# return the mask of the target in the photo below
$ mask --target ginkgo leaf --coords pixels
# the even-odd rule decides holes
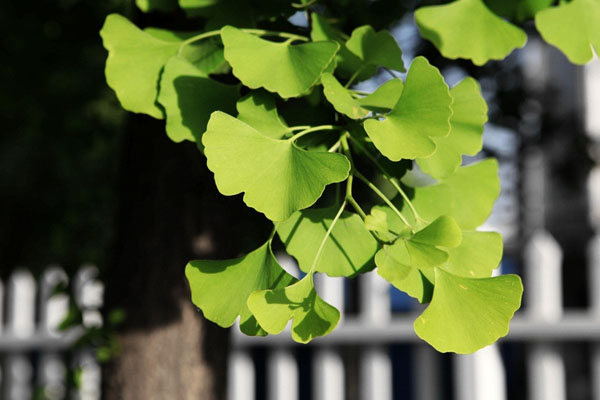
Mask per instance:
[[[251,92],[246,96],[238,101],[236,106],[238,111],[237,119],[243,121],[258,131],[265,135],[276,139],[280,139],[290,132],[290,130],[280,117],[277,111],[275,100],[271,94],[263,90],[257,90]]]
[[[465,167],[461,167],[453,174],[434,185],[414,188],[414,197],[410,200],[421,217],[428,221],[432,221],[442,215],[452,216],[463,230],[474,230],[487,219],[500,192],[500,184],[498,176],[498,165],[496,159],[488,159]],[[412,218],[410,211],[406,205],[402,211],[407,218]]]
[[[402,94],[390,114],[386,115],[383,121],[372,119],[365,121],[364,128],[378,150],[385,156],[393,161],[431,156],[435,151],[437,146],[431,138],[447,136],[450,131],[450,123],[452,98],[448,88],[438,69],[430,65],[424,57],[417,57],[410,66]]]
[[[538,30],[545,41],[561,50],[572,63],[579,64],[585,64],[595,56],[593,50],[600,53],[600,0],[574,0],[570,2],[561,2],[558,6],[545,9],[537,13],[535,17],[535,23]]]
[[[451,3],[437,6],[430,6],[417,9],[415,13],[415,18],[421,34],[426,39],[432,42],[446,58],[455,59],[459,58],[470,59],[475,65],[482,65],[491,60],[499,60],[504,58],[515,49],[524,46],[527,40],[527,35],[523,30],[507,22],[489,10],[482,0],[458,0]]]
[[[490,278],[477,279],[460,277],[436,268],[435,273],[435,288],[431,302],[427,309],[414,321],[414,329],[418,336],[429,343],[437,350],[441,352],[454,352],[462,354],[471,353],[494,342],[508,333],[510,320],[520,305],[523,288],[520,278],[515,275],[507,275]]]
[[[372,260],[378,248],[377,242],[367,230],[359,215],[344,211],[341,215],[324,245],[322,252],[316,265],[316,271],[324,273],[330,276],[340,276],[353,277],[372,266]],[[337,212],[339,207],[332,208],[304,210],[296,213],[286,220],[278,224],[277,232],[288,253],[296,258],[302,271],[309,272],[321,243]]]
[[[224,57],[224,50],[222,45],[218,39],[214,38],[208,38],[203,40],[192,43],[182,48],[180,55],[185,58],[198,69],[207,74],[222,74],[230,72],[230,67]]]
[[[186,140],[195,141],[200,144],[200,139],[206,128],[210,113],[217,110],[232,112],[239,94],[239,86],[226,85],[209,78],[205,73],[199,70],[182,57],[173,57],[167,63],[162,74],[158,101],[165,108],[166,122],[166,131],[169,138],[175,142]]]
[[[109,14],[100,32],[104,46],[109,53],[106,63],[105,75],[108,84],[115,92],[122,106],[127,110],[138,113],[144,113],[159,119],[163,118],[163,111],[156,102],[159,78],[162,68],[171,57],[177,53],[181,43],[176,41],[162,40],[153,35],[141,30],[124,17],[117,14]]]
[[[338,310],[326,302],[316,293],[313,283],[313,274],[308,275],[293,285],[278,289],[257,291],[251,294],[246,303],[262,328],[270,334],[278,334],[284,329],[290,319],[292,319],[292,340],[301,343],[307,343],[316,337],[328,334],[337,326],[341,315]]]
[[[391,283],[397,288],[416,298],[421,302],[426,302],[430,299],[433,283],[433,268],[447,262],[449,258],[447,248],[455,248],[461,243],[462,237],[461,230],[451,217],[442,216],[410,237],[397,239],[392,245],[385,245],[377,254],[375,259],[378,269],[378,274]]]
[[[358,119],[366,117],[374,110],[386,112],[393,108],[400,97],[403,89],[402,81],[398,79],[394,79],[387,82],[382,85],[373,93],[361,98],[352,97],[351,93],[348,89],[343,87],[335,77],[331,73],[327,73],[322,76],[321,81],[323,88],[323,93],[327,99],[334,107],[339,112],[353,119]]]
[[[245,191],[244,200],[247,205],[263,213],[272,221],[283,221],[296,211],[311,206],[322,194],[326,185],[343,181],[349,176],[350,164],[345,156],[335,153],[301,150],[290,140],[277,140],[263,134],[244,122],[221,112],[214,112],[211,116],[207,129],[202,139],[204,145],[208,168],[214,173],[217,187],[223,195],[234,195]]]
[[[393,36],[385,30],[377,32],[369,25],[365,25],[357,28],[353,31],[351,36],[346,43],[347,49],[361,60],[365,66],[380,66],[395,70],[404,72],[405,70],[402,58],[402,52]]]
[[[247,300],[251,293],[257,290],[280,288],[291,284],[297,280],[283,270],[273,255],[269,241],[256,250],[240,258],[225,260],[199,260],[191,261],[186,267],[185,272],[192,294],[192,302],[201,309],[206,318],[223,327],[230,327],[241,313],[240,326],[247,334],[261,334],[254,319],[247,309]]]
[[[137,7],[142,11],[146,13],[153,11],[159,11],[168,12],[173,11],[177,9],[177,0],[136,0],[135,2]]]
[[[519,21],[523,21],[536,15],[536,13],[551,6],[554,0],[485,0],[486,5],[490,8],[490,10],[499,15],[516,19]]]
[[[445,249],[449,255],[448,262],[440,268],[456,275],[472,278],[489,277],[492,275],[492,271],[497,268],[502,258],[503,250],[503,245],[502,236],[495,232],[471,231],[464,231],[462,234],[462,240],[459,246],[452,248]]]
[[[360,58],[348,50],[346,46],[347,36],[335,28],[327,21],[325,17],[316,12],[312,13],[311,39],[314,41],[334,41],[340,44],[340,48],[335,58],[337,66],[335,70],[336,74],[344,79],[348,79],[358,71],[358,75],[355,77],[354,82],[358,82],[371,78],[377,71],[377,65],[364,64]],[[334,71],[326,71],[332,73]]]
[[[297,97],[308,93],[313,86],[319,81],[321,75],[333,60],[340,44],[330,41],[314,42],[292,45],[289,41],[283,42],[272,42],[244,32],[231,26],[226,26],[221,29],[221,35],[225,49],[225,58],[231,64],[234,74],[245,85],[254,89],[262,87],[272,92],[276,92],[283,98]],[[261,62],[256,62],[257,58]]]
[[[445,137],[436,137],[432,138],[436,146],[436,152],[428,158],[418,158],[417,162],[422,170],[437,179],[451,175],[461,164],[463,154],[474,155],[482,149],[482,137],[484,124],[487,120],[487,104],[481,95],[479,85],[474,78],[466,78],[450,90],[453,100],[452,106],[453,113],[450,119],[451,130],[449,135]]]

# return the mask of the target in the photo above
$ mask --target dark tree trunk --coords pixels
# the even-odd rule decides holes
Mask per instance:
[[[164,135],[164,123],[139,116],[131,117],[130,127],[123,145],[123,159],[120,172],[118,219],[114,261],[106,276],[107,308],[125,308],[127,319],[119,333],[120,355],[104,369],[104,399],[224,399],[226,358],[228,345],[226,331],[205,320],[191,303],[184,272],[185,263],[194,258],[219,258],[236,256],[243,245],[242,226],[255,219],[256,213],[249,212],[238,198],[224,198],[216,190],[212,174],[206,168],[204,158],[192,143],[174,144]],[[246,249],[258,238],[251,238],[246,241]],[[267,226],[260,224],[259,232]]]

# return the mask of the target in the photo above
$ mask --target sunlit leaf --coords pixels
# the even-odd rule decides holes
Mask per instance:
[[[164,107],[166,116],[166,131],[170,139],[177,143],[185,140],[196,141],[200,144],[200,139],[205,130],[210,115],[213,111],[220,110],[232,112],[239,94],[239,87],[220,83],[213,80],[182,57],[173,57],[167,63],[162,74],[158,101]]]
[[[445,137],[436,137],[432,138],[437,147],[434,154],[427,158],[418,158],[417,162],[423,171],[438,179],[452,174],[461,164],[463,154],[474,155],[478,153],[482,147],[483,126],[487,120],[487,105],[481,94],[477,81],[472,78],[466,78],[450,90],[454,101],[452,105],[453,114],[450,120],[451,129],[449,135]]]
[[[537,13],[535,17],[535,23],[538,30],[545,41],[558,48],[565,54],[570,61],[576,64],[584,64],[591,60],[594,56],[593,50],[600,53],[600,0],[574,0],[570,2],[562,2],[558,6],[546,9]]]
[[[277,139],[283,138],[290,130],[280,117],[277,111],[275,101],[272,95],[263,90],[257,90],[251,92],[246,96],[238,101],[236,106],[238,111],[237,119],[243,121],[258,131],[267,136]]]
[[[244,32],[231,26],[221,28],[221,35],[225,48],[225,57],[232,67],[233,73],[245,85],[254,89],[262,87],[272,92],[276,92],[283,98],[297,97],[306,94],[319,80],[321,75],[332,61],[339,47],[338,43],[327,41],[306,43],[293,45],[289,42],[272,42]]]
[[[186,266],[185,273],[191,289],[193,303],[202,310],[205,317],[220,326],[225,327],[230,327],[241,313],[240,326],[246,334],[263,334],[247,308],[246,302],[251,293],[257,290],[280,288],[295,282],[294,278],[283,270],[273,255],[269,241],[256,250],[240,258],[225,260],[198,260],[192,261]]]
[[[248,124],[221,112],[216,112],[212,114],[202,141],[204,145],[208,168],[214,173],[217,186],[220,192],[225,195],[234,195],[245,191],[244,200],[247,205],[263,213],[272,221],[283,221],[296,211],[311,206],[321,195],[326,185],[342,181],[347,178],[350,168],[349,161],[342,155],[334,153],[311,151],[306,151],[299,148],[290,140],[277,140],[259,132]]]
[[[433,268],[447,262],[449,258],[446,248],[457,247],[461,242],[462,237],[460,229],[452,218],[443,216],[439,218],[410,237],[400,238],[391,245],[385,245],[377,254],[375,259],[378,269],[378,274],[398,288],[421,302],[426,302],[430,299],[433,286]]]
[[[365,25],[355,29],[346,44],[347,49],[361,60],[364,66],[380,66],[399,71],[405,71],[404,64],[402,58],[402,52],[393,36],[385,30],[377,32],[369,25]]]
[[[424,57],[417,57],[410,66],[402,93],[397,103],[390,114],[386,115],[383,121],[372,119],[365,121],[364,128],[378,150],[385,156],[394,162],[403,159],[413,159],[417,157],[426,157],[432,155],[436,149],[435,142],[430,138],[447,136],[450,131],[450,124],[452,97],[438,69],[430,65]]]
[[[431,186],[419,187],[415,188],[412,202],[421,217],[428,221],[432,221],[442,215],[452,216],[463,230],[473,230],[480,226],[488,217],[491,212],[493,204],[500,193],[500,184],[498,176],[498,165],[496,159],[488,159],[465,167],[461,167],[452,175]],[[410,212],[406,207],[402,210],[407,218],[411,218]]]
[[[156,102],[159,78],[162,68],[171,57],[176,54],[180,46],[180,42],[162,40],[139,29],[123,16],[116,14],[108,15],[100,33],[104,46],[109,52],[105,71],[107,83],[115,92],[122,106],[127,110],[138,113],[144,113],[156,118],[163,118],[163,112]]]
[[[358,215],[348,212],[343,212],[338,220],[324,246],[316,267],[316,271],[328,274],[330,276],[341,276],[352,277],[372,266],[372,260],[378,248],[377,242],[367,230],[362,220]],[[304,210],[296,213],[286,220],[278,224],[277,231],[289,254],[295,257],[304,273],[309,271],[322,241],[337,212],[338,208],[333,208]]]
[[[441,352],[471,353],[494,342],[508,333],[509,323],[514,313],[520,306],[523,288],[519,277],[515,275],[507,275],[491,278],[476,279],[460,277],[436,268],[435,273],[435,287],[430,305],[415,321],[414,328],[417,335]]]
[[[307,343],[316,337],[325,335],[331,332],[338,324],[340,317],[339,311],[319,297],[314,288],[312,274],[309,274],[302,280],[290,286],[274,290],[263,290],[252,293],[248,299],[248,306],[262,328],[270,334],[278,334],[284,329],[290,319],[292,319],[292,337],[294,341],[301,343]]]
[[[502,258],[503,248],[502,236],[495,232],[465,231],[462,234],[462,240],[459,246],[446,249],[449,255],[448,262],[442,266],[443,269],[456,275],[472,278],[486,277],[490,277],[494,269],[497,268]]]
[[[419,28],[421,35],[435,45],[444,57],[452,59],[462,58],[472,60],[475,65],[482,65],[491,60],[499,60],[504,58],[515,49],[524,46],[527,40],[527,35],[523,30],[507,22],[489,10],[482,0],[457,0],[451,3],[437,6],[422,7],[416,10],[415,19]]]

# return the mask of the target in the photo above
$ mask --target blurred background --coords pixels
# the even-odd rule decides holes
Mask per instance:
[[[343,322],[332,335],[304,346],[294,345],[286,334],[259,340],[242,336],[235,327],[228,332],[205,321],[191,303],[182,268],[192,258],[230,258],[255,247],[270,229],[268,221],[244,206],[239,197],[223,197],[217,192],[211,174],[193,143],[174,144],[164,135],[164,122],[124,112],[104,79],[105,53],[98,33],[108,12],[120,12],[140,25],[184,29],[193,27],[182,15],[167,19],[157,14],[142,15],[131,1],[58,0],[36,4],[3,1],[0,5],[0,128],[0,398],[9,400],[78,398],[85,399],[391,399],[499,399],[600,399],[600,240],[595,235],[600,223],[600,159],[598,143],[600,139],[600,65],[597,60],[584,67],[574,67],[559,52],[539,40],[533,25],[527,25],[529,44],[501,62],[491,62],[479,69],[468,62],[445,60],[431,44],[420,39],[411,14],[416,2],[392,0],[323,0],[339,13],[346,31],[363,23],[390,30],[399,42],[407,64],[417,55],[425,55],[440,69],[451,86],[469,74],[479,80],[490,109],[482,156],[498,157],[503,191],[485,228],[500,231],[506,240],[501,272],[522,274],[525,285],[524,306],[512,323],[509,337],[471,356],[438,354],[415,337],[411,324],[421,307],[371,273],[357,280],[320,279],[318,291],[344,312]],[[366,91],[390,77],[382,73],[359,86]],[[307,21],[298,13],[289,21],[302,27]],[[281,256],[281,263],[294,272],[294,260]],[[242,234],[252,228],[256,235]]]

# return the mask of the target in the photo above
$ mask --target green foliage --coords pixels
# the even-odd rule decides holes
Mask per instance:
[[[209,320],[228,328],[238,319],[241,331],[249,335],[279,334],[291,320],[291,338],[302,344],[333,331],[341,315],[317,294],[313,282],[314,273],[351,278],[374,269],[390,283],[429,306],[415,322],[415,332],[440,351],[473,352],[506,335],[511,317],[520,305],[522,288],[519,276],[490,277],[502,258],[502,238],[496,233],[477,230],[487,218],[500,191],[497,162],[493,158],[461,167],[463,154],[474,155],[481,150],[483,126],[487,120],[487,108],[476,81],[468,77],[450,90],[439,70],[423,57],[414,58],[405,79],[393,78],[370,93],[356,90],[353,85],[374,75],[380,69],[404,71],[403,53],[390,33],[366,25],[349,27],[327,13],[337,11],[326,2],[317,6],[276,1],[179,0],[186,15],[197,17],[199,32],[180,33],[148,28],[142,31],[123,17],[110,15],[101,31],[108,54],[106,77],[125,109],[166,119],[166,132],[173,141],[195,140],[214,175],[216,186],[224,196],[243,194],[243,201],[273,221],[272,235],[261,247],[239,258],[227,260],[195,260],[185,267],[193,301]],[[582,48],[598,44],[596,37],[588,33],[596,17],[593,11],[583,25],[561,29],[557,25],[579,13],[582,3],[596,10],[597,0],[577,0],[554,8],[545,0],[487,1],[459,0],[446,5],[419,8],[414,15],[423,36],[433,42],[447,58],[467,58],[480,65],[491,59],[501,59],[526,42],[525,32],[496,14],[519,20],[535,15],[539,27],[552,27],[544,36],[551,42],[562,35],[578,36],[580,40],[554,43],[578,61],[589,56]],[[281,268],[270,249],[277,236],[306,275],[299,281]],[[360,180],[378,201],[366,212],[353,193],[355,180]],[[433,184],[417,186],[403,176],[411,165],[432,178]],[[308,28],[293,27],[287,20],[296,6],[307,13]],[[138,2],[143,10],[163,10],[165,2]],[[385,191],[378,185],[384,180],[389,183]]]

